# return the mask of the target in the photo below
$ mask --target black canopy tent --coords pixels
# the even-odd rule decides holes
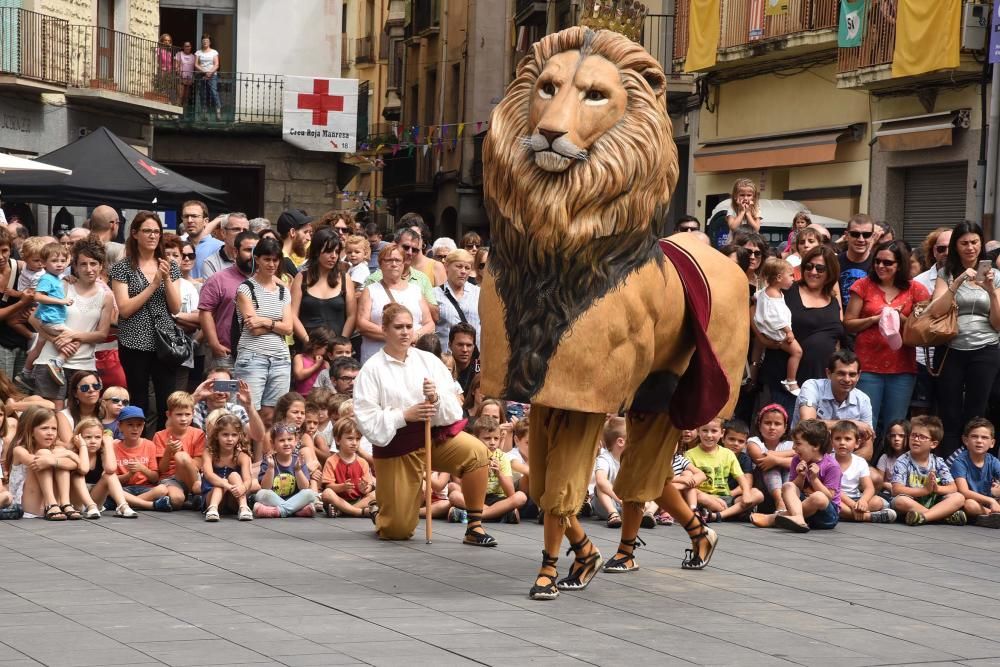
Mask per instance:
[[[91,133],[40,158],[43,162],[73,170],[71,175],[40,173],[0,173],[0,197],[9,202],[28,202],[53,206],[94,206],[105,204],[128,208],[157,209],[180,206],[186,200],[197,199],[222,205],[226,192],[204,185],[161,166],[123,141],[105,127],[101,127]]]

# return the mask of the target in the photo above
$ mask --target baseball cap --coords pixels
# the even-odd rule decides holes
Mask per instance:
[[[118,421],[121,422],[133,419],[140,419],[145,421],[144,411],[139,406],[130,405],[124,408],[123,408],[118,417]]]
[[[302,211],[294,209],[290,209],[281,213],[277,221],[277,231],[281,237],[285,237],[291,230],[300,228],[313,222],[314,218],[303,213]]]

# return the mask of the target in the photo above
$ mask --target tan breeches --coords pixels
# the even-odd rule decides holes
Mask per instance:
[[[627,420],[627,446],[622,456],[621,467],[614,485],[615,492],[623,502],[644,502],[660,498],[664,487],[673,477],[672,461],[680,438],[680,431],[672,425],[666,413],[629,413]]]
[[[405,455],[391,458],[375,458],[376,483],[376,499],[380,509],[376,522],[376,530],[382,539],[396,540],[409,539],[413,534],[418,521],[418,514],[421,503],[425,450],[420,449]],[[443,443],[433,445],[431,463],[433,470],[460,476],[488,465],[488,450],[482,442],[473,436],[463,432]]]

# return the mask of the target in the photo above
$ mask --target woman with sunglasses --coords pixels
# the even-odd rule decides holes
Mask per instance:
[[[809,250],[802,256],[801,279],[784,293],[786,304],[792,314],[792,331],[804,350],[796,378],[800,385],[807,380],[825,378],[827,361],[844,337],[840,303],[836,297],[839,266],[836,254],[828,245],[820,245]],[[758,339],[767,349],[760,370],[761,384],[770,390],[771,400],[780,404],[791,414],[796,399],[782,389],[781,380],[785,378],[788,357],[769,339],[758,335]]]
[[[851,298],[845,311],[844,324],[848,332],[856,334],[855,349],[860,365],[861,375],[856,387],[870,397],[872,405],[872,419],[877,434],[883,432],[880,424],[887,424],[906,417],[916,377],[916,359],[915,348],[900,344],[899,331],[912,312],[914,305],[929,298],[928,290],[910,277],[910,256],[902,243],[891,241],[881,243],[875,248],[873,261],[868,276],[857,281],[851,287]],[[899,323],[894,335],[886,336],[880,323],[885,309],[897,310]]]
[[[310,245],[305,269],[296,275],[291,286],[291,302],[296,337],[304,343],[308,342],[310,332],[323,326],[338,335],[350,338],[355,326],[355,293],[353,280],[346,279],[343,265],[340,260],[344,239],[335,228],[321,227],[314,233]],[[341,219],[338,224],[347,224]]]
[[[72,265],[76,283],[66,285],[66,297],[74,300],[72,305],[67,307],[66,330],[57,337],[48,337],[40,326],[35,328],[47,341],[43,347],[36,362],[35,380],[38,394],[54,402],[58,410],[62,407],[68,388],[56,384],[49,373],[36,372],[47,369],[47,362],[61,353],[65,355],[64,372],[68,379],[76,371],[84,370],[93,371],[97,369],[96,346],[107,338],[113,316],[114,302],[113,295],[97,283],[102,273],[105,262],[105,248],[98,242],[83,240],[74,245],[72,256]]]
[[[961,446],[960,439],[964,425],[973,417],[985,415],[991,388],[1000,370],[1000,353],[997,349],[1000,337],[1000,272],[991,267],[982,273],[977,270],[979,262],[987,260],[984,249],[983,229],[977,223],[965,221],[954,227],[949,242],[948,256],[943,269],[938,273],[930,313],[937,317],[945,315],[955,304],[958,309],[958,334],[946,345],[935,349],[934,365],[940,374],[937,379],[938,411],[944,425],[944,437],[935,454],[945,458]]]
[[[69,443],[72,439],[75,426],[82,419],[89,417],[101,419],[101,392],[103,387],[99,378],[94,371],[77,371],[70,376],[67,386],[68,395],[65,408],[57,412],[57,418],[58,438],[60,442]]]
[[[357,325],[362,337],[361,360],[362,365],[382,348],[386,340],[382,323],[383,311],[390,303],[397,303],[406,307],[412,315],[415,339],[425,334],[434,332],[435,326],[429,306],[417,284],[409,282],[403,278],[404,265],[403,250],[398,244],[390,244],[379,253],[380,276],[378,281],[371,284],[363,290],[358,300]]]
[[[178,282],[181,278],[180,267],[166,259],[161,242],[163,235],[162,223],[156,213],[140,210],[131,222],[126,245],[126,258],[112,266],[109,277],[119,312],[118,337],[119,358],[126,377],[128,387],[135,396],[132,403],[148,414],[150,410],[147,388],[152,380],[155,396],[157,421],[155,430],[162,430],[166,417],[166,398],[175,390],[178,364],[168,364],[158,360],[155,328],[169,326],[172,322],[172,314],[179,312],[182,303]]]

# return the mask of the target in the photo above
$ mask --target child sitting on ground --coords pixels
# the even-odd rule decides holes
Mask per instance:
[[[899,513],[905,512],[906,525],[914,526],[942,520],[951,525],[965,525],[967,518],[962,509],[966,498],[958,492],[950,470],[944,460],[932,453],[944,435],[942,420],[933,416],[920,415],[913,418],[909,440],[909,451],[898,458],[892,473],[892,507]]]
[[[788,417],[785,408],[778,404],[773,403],[763,407],[758,414],[756,422],[758,436],[749,438],[747,450],[765,490],[773,502],[775,511],[780,512],[785,510],[784,502],[782,498],[782,485],[788,481],[790,464],[794,454],[792,441],[783,439],[787,433]]]
[[[153,442],[156,446],[160,483],[166,486],[172,507],[181,508],[189,498],[201,498],[202,493],[201,486],[202,457],[205,449],[205,432],[192,426],[195,402],[192,395],[183,391],[171,393],[167,400],[167,417],[164,430],[158,432],[154,435]],[[201,502],[193,502],[191,508],[201,511]]]
[[[891,500],[892,492],[892,484],[891,479],[894,466],[899,457],[908,451],[908,444],[910,428],[909,420],[901,419],[890,423],[883,438],[883,452],[877,461],[876,468],[883,474],[883,480],[879,494],[887,500]]]
[[[778,527],[800,533],[808,532],[812,529],[823,530],[835,528],[839,518],[841,469],[831,452],[831,438],[827,427],[822,420],[809,419],[798,422],[792,434],[795,454],[791,463],[789,482],[784,484],[782,490],[786,512],[782,514],[751,514],[751,522],[758,527]]]
[[[371,515],[371,503],[375,500],[374,483],[368,463],[357,455],[361,437],[361,433],[355,421],[350,418],[344,418],[337,421],[334,428],[334,436],[338,444],[338,452],[328,458],[323,468],[322,479],[323,490],[321,496],[326,514],[330,518],[343,515],[351,517],[366,517]]]
[[[803,351],[801,346],[794,336],[791,325],[791,312],[784,300],[783,290],[788,290],[795,283],[794,269],[788,261],[779,258],[771,257],[765,261],[762,271],[762,275],[767,287],[757,292],[754,314],[754,323],[758,331],[765,337],[778,343],[780,349],[788,355],[786,371],[786,379],[781,381],[782,386],[794,396],[798,396],[799,390],[796,378]],[[760,342],[755,342],[755,352],[753,358],[759,360],[763,352]]]
[[[63,521],[67,519],[80,519],[81,515],[70,503],[70,474],[79,467],[79,458],[77,454],[61,446],[57,439],[57,429],[55,413],[51,409],[41,406],[29,406],[19,417],[16,431],[11,441],[4,444],[3,459],[3,469],[10,491],[12,504],[23,507],[23,516],[30,518],[40,516],[51,521]]]
[[[879,523],[892,523],[896,521],[897,516],[895,511],[889,508],[889,503],[876,493],[867,462],[861,457],[853,453],[860,445],[860,436],[858,428],[852,421],[837,421],[831,431],[834,454],[841,471],[840,520]]]
[[[123,387],[117,386],[110,386],[105,388],[101,401],[101,421],[105,431],[110,434],[113,440],[120,440],[122,436],[119,425],[118,417],[122,410],[130,405],[128,390]]]
[[[956,453],[950,460],[950,468],[958,490],[965,499],[963,510],[968,517],[974,517],[975,525],[983,527],[1000,528],[1000,504],[997,499],[1000,494],[1000,461],[989,452],[995,444],[995,434],[993,424],[984,418],[974,418],[965,425],[962,438],[965,448]]]
[[[698,431],[697,429],[685,429],[681,431],[680,438],[676,452],[683,453],[697,447],[699,442]]]
[[[74,433],[78,446],[87,448],[87,467],[81,466],[78,472],[82,477],[78,480],[74,475],[72,482],[79,497],[90,501],[85,509],[85,517],[94,518],[90,510],[92,505],[96,507],[106,506],[106,501],[110,498],[115,517],[133,519],[139,516],[127,503],[121,484],[116,474],[117,462],[115,457],[114,438],[101,422],[91,416],[77,423]],[[82,483],[83,489],[76,486]]]
[[[314,504],[318,499],[318,494],[310,488],[310,471],[304,458],[296,449],[298,435],[296,427],[280,422],[275,422],[269,433],[272,453],[265,456],[262,462],[259,479],[261,490],[256,493],[253,516],[257,518],[283,518],[294,516],[307,518],[315,516]]]
[[[173,508],[166,485],[159,484],[159,474],[156,462],[156,445],[151,441],[142,437],[146,425],[144,412],[140,407],[130,405],[122,410],[119,415],[119,427],[124,437],[114,443],[118,477],[124,491],[126,502],[134,509],[170,512]]]
[[[317,456],[312,437],[302,431],[306,414],[306,404],[305,399],[300,393],[292,391],[285,394],[279,398],[275,406],[273,423],[280,423],[290,427],[296,435],[294,450],[295,454],[301,457],[308,471],[309,485],[318,499],[322,474],[322,467]],[[316,511],[322,511],[322,504],[317,501]],[[272,442],[271,452],[275,451]]]
[[[202,464],[203,480],[201,485],[204,501],[206,522],[216,522],[220,520],[220,509],[225,504],[229,510],[235,510],[239,521],[251,521],[254,516],[248,505],[248,496],[252,489],[251,457],[248,453],[250,446],[242,420],[233,414],[226,413],[219,416],[213,423],[204,451]]]
[[[609,528],[620,528],[622,524],[621,516],[622,502],[614,492],[613,485],[619,471],[621,456],[626,446],[626,420],[622,417],[609,417],[602,432],[600,450],[595,461],[593,473],[594,479],[594,489],[590,500],[592,509],[600,519],[606,521]]]
[[[521,518],[531,520],[540,517],[540,509],[530,496],[529,490],[530,480],[529,456],[530,446],[529,434],[530,428],[530,417],[526,416],[512,424],[512,433],[513,447],[505,455],[510,464],[515,489],[527,494],[527,500],[525,504],[519,511]]]
[[[697,448],[690,449],[686,454],[687,458],[706,475],[706,480],[699,485],[697,492],[697,504],[705,522],[718,521],[746,514],[763,500],[763,494],[758,490],[753,488],[751,475],[743,472],[736,455],[728,447],[719,447],[723,434],[722,419],[716,418],[698,429],[699,444]],[[734,428],[730,437],[735,440],[741,438],[745,444],[746,433],[737,433],[744,429]],[[730,487],[730,478],[736,480],[740,492],[738,496],[733,496]]]
[[[505,523],[519,523],[520,519],[518,510],[527,502],[527,494],[514,490],[510,464],[500,449],[502,434],[499,422],[492,417],[480,417],[475,421],[472,431],[473,435],[485,444],[489,453],[489,468],[483,521],[498,521],[502,519]]]
[[[320,434],[319,429],[321,418],[325,417],[327,409],[307,400],[305,407],[305,416],[302,427],[304,434],[312,437],[313,447],[317,458],[321,464],[325,464],[331,455],[331,451],[325,438]]]
[[[724,423],[723,445],[735,454],[743,475],[748,476],[752,486],[753,483],[753,464],[747,452],[747,446],[749,434],[749,427],[742,420],[734,419]],[[742,491],[740,487],[738,478],[730,477],[729,481],[730,493],[734,498],[742,497]],[[754,507],[765,500],[761,491],[752,487],[754,497],[743,504]]]
[[[693,511],[697,512],[697,487],[706,480],[707,476],[688,459],[684,454],[676,453],[672,460],[673,476],[669,483],[677,489]],[[674,519],[666,510],[658,507],[655,518],[658,525],[674,525]]]
[[[317,420],[316,433],[314,437],[314,445],[317,449],[318,455],[321,450],[327,452],[326,456],[328,457],[333,448],[333,426],[337,419],[332,417],[328,408],[329,399],[335,393],[329,388],[315,387],[306,397],[307,401],[307,418],[309,405],[315,406]],[[322,444],[317,440],[322,436]]]

